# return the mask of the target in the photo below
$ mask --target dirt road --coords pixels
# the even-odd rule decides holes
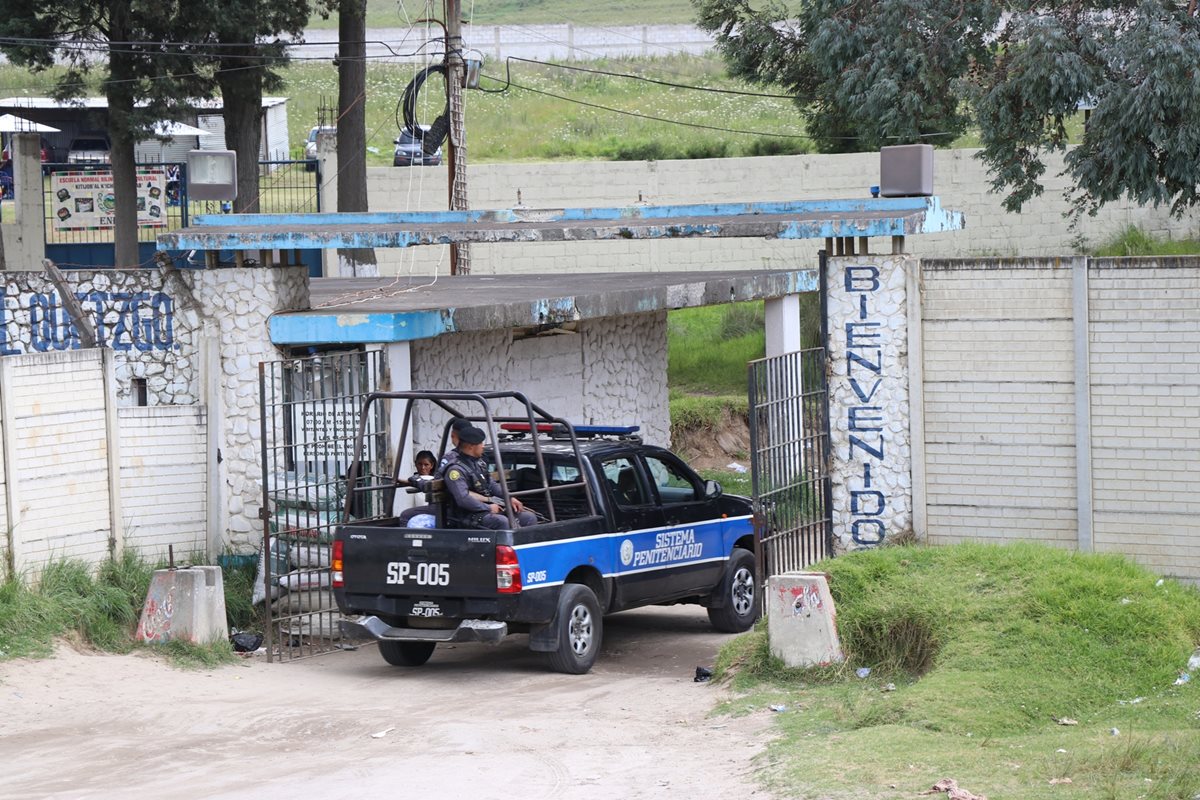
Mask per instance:
[[[607,618],[604,651],[590,675],[570,676],[549,673],[520,636],[493,649],[477,645],[440,649],[425,668],[407,669],[386,666],[373,646],[294,663],[268,665],[262,657],[212,671],[180,671],[151,656],[83,655],[64,647],[56,659],[0,663],[0,797],[31,798],[359,798],[402,796],[408,798],[687,798],[768,797],[755,783],[753,760],[770,735],[766,711],[739,718],[709,716],[723,689],[691,680],[697,665],[709,665],[727,635],[713,633],[701,608],[647,608]]]

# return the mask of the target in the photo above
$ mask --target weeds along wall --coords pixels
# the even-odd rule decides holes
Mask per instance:
[[[180,559],[206,548],[205,413],[200,405],[119,408],[115,396],[115,354],[112,350],[94,349],[10,356],[0,359],[0,505],[6,532],[0,539],[0,555],[6,571],[33,580],[50,560],[74,559],[96,564],[126,547],[133,547],[150,559],[164,558],[172,544]]]
[[[875,153],[640,162],[571,162],[471,165],[469,191],[471,208],[613,207],[652,204],[869,198],[869,186],[879,183],[879,155]],[[924,257],[1064,255],[1109,240],[1122,229],[1133,224],[1157,237],[1178,239],[1198,233],[1197,216],[1172,218],[1166,208],[1154,209],[1123,201],[1109,204],[1095,217],[1084,216],[1076,230],[1062,216],[1067,210],[1061,155],[1048,156],[1044,194],[1030,201],[1021,214],[1009,214],[1001,208],[1001,197],[989,192],[989,177],[975,150],[938,150],[935,154],[934,188],[944,208],[965,212],[966,231],[916,237],[908,243],[908,251]],[[533,244],[472,245],[472,270],[479,273],[576,271],[585,272],[789,268],[815,265],[817,252],[824,242],[735,239],[690,239],[665,241],[550,242]],[[430,211],[447,209],[445,167],[391,168],[368,168],[369,203],[372,211]],[[445,274],[450,266],[446,247],[425,247],[406,250],[377,250],[380,274]],[[876,241],[871,249],[890,253],[890,242]]]

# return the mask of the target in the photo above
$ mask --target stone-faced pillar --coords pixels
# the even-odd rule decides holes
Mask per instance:
[[[261,428],[258,363],[280,359],[284,355],[270,340],[268,320],[275,312],[305,308],[308,302],[308,273],[304,266],[227,268],[183,271],[201,308],[205,336],[216,340],[220,373],[219,381],[220,431],[210,431],[210,436],[219,436],[221,463],[214,477],[221,482],[221,513],[225,515],[226,544],[242,551],[259,545],[263,525],[258,515],[262,505]]]
[[[833,506],[832,511],[835,545],[842,550],[875,545],[913,529],[912,500],[912,451],[910,439],[910,399],[908,381],[907,271],[919,269],[919,260],[905,255],[830,257],[827,272],[830,379],[829,394],[831,425]]]

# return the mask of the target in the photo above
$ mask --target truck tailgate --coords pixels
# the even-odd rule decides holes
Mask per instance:
[[[343,576],[345,592],[358,595],[490,597],[496,595],[496,534],[487,530],[445,531],[430,529],[391,528],[352,525],[340,528],[337,536],[343,543]]]

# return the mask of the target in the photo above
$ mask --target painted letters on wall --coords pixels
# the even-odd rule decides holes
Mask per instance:
[[[99,343],[118,351],[167,351],[175,349],[175,310],[173,298],[161,291],[93,291],[75,294],[85,313],[90,316]],[[78,332],[56,290],[45,292],[33,292],[9,298],[0,310],[0,356],[80,348]]]
[[[911,476],[907,374],[907,325],[905,315],[905,270],[909,263],[903,257],[883,259],[864,256],[832,259],[828,275],[831,378],[830,397],[834,458],[833,473],[834,529],[839,545],[849,549],[880,544],[889,537],[911,528]]]

